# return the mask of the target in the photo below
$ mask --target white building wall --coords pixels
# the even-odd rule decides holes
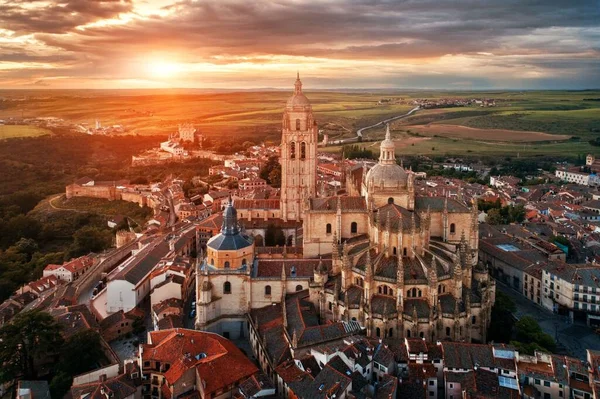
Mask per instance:
[[[137,297],[134,285],[125,280],[113,280],[108,282],[107,289],[107,303],[106,307],[107,313],[111,314],[122,310],[125,312],[132,310],[137,304]]]

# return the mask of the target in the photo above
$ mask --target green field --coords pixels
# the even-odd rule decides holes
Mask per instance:
[[[12,138],[29,137],[34,137],[46,135],[51,133],[49,130],[35,126],[27,125],[0,125],[0,140]]]
[[[510,138],[502,145],[486,142],[485,134],[479,131],[477,137],[459,137],[459,145],[452,134],[436,134],[427,142],[412,143],[411,148],[400,148],[398,153],[416,150],[426,153],[442,151],[449,154],[480,153],[541,154],[595,152],[598,147],[591,146],[588,142],[600,136],[600,91],[477,91],[473,92],[377,90],[373,91],[310,91],[307,83],[306,94],[311,102],[320,130],[329,135],[331,140],[353,137],[357,129],[406,112],[414,107],[413,99],[495,99],[495,107],[481,107],[477,105],[420,110],[413,116],[394,122],[392,128],[397,139],[410,135],[410,126],[433,124],[458,125],[481,129],[502,129],[514,131],[529,131],[568,136],[570,140],[557,144],[552,142],[518,145],[510,143]],[[224,138],[229,140],[279,143],[283,108],[291,91],[206,92],[191,90],[138,90],[134,91],[36,91],[15,94],[0,92],[15,101],[5,101],[0,112],[0,118],[17,117],[57,117],[73,123],[84,123],[90,126],[98,119],[103,125],[121,124],[130,135],[166,135],[174,133],[179,123],[192,123],[204,134],[217,140]],[[382,128],[366,131],[365,138],[376,141],[385,134]],[[391,103],[377,104],[380,99],[390,99]],[[22,101],[22,95],[27,95],[28,101]],[[490,131],[491,137],[499,132]]]

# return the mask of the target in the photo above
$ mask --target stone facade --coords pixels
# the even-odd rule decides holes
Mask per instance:
[[[282,168],[281,201],[281,214],[284,220],[302,220],[302,205],[306,199],[316,195],[316,178],[318,134],[318,127],[313,115],[311,104],[302,91],[302,84],[298,75],[295,85],[294,94],[288,99],[283,116],[282,130],[281,156],[280,161]]]
[[[303,94],[301,81],[297,78],[294,95],[287,102],[283,118],[282,157],[281,223],[301,223],[301,233],[292,241],[302,245],[289,257],[285,251],[269,256],[261,247],[243,243],[241,229],[237,228],[237,214],[231,205],[224,211],[222,232],[207,243],[207,257],[197,267],[197,328],[223,333],[232,339],[248,333],[247,313],[254,309],[280,303],[287,293],[308,289],[307,296],[316,309],[321,322],[357,322],[366,329],[368,335],[379,338],[421,338],[432,341],[447,340],[485,342],[495,295],[495,284],[484,265],[478,262],[478,206],[465,203],[459,198],[416,196],[414,186],[416,175],[398,164],[395,157],[395,146],[388,127],[378,163],[369,170],[345,170],[347,195],[317,196],[315,190],[317,129],[309,102]],[[264,221],[265,215],[245,201],[241,213],[245,225],[252,229],[258,220]],[[241,244],[234,249],[210,244],[223,242],[231,230]],[[239,255],[248,260],[246,264],[237,263],[225,269],[221,259],[232,259]],[[249,250],[255,251],[251,261],[246,257]]]

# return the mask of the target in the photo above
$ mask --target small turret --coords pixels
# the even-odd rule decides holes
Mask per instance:
[[[318,264],[313,273],[313,278],[315,283],[323,287],[324,285],[328,280],[328,271],[322,259],[320,259]]]

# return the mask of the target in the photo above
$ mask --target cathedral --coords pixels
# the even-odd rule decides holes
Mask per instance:
[[[317,311],[321,322],[358,322],[369,336],[383,338],[421,338],[431,341],[448,340],[486,343],[486,333],[495,297],[495,285],[486,268],[478,262],[478,231],[477,206],[445,197],[415,196],[415,174],[399,165],[395,155],[395,146],[388,127],[380,148],[379,162],[368,170],[365,166],[345,169],[345,189],[334,196],[317,196],[317,157],[318,127],[309,101],[302,91],[302,84],[298,75],[293,94],[287,101],[283,115],[281,148],[282,182],[279,210],[272,213],[273,220],[296,230],[295,247],[274,250],[256,246],[249,230],[239,228],[236,204],[230,199],[222,215],[213,215],[213,222],[222,224],[221,232],[209,240],[197,266],[196,328],[220,333],[228,338],[237,338],[248,333],[246,314],[255,309],[279,303],[290,293],[303,292]],[[245,224],[252,225],[253,211],[253,203],[242,199]]]

